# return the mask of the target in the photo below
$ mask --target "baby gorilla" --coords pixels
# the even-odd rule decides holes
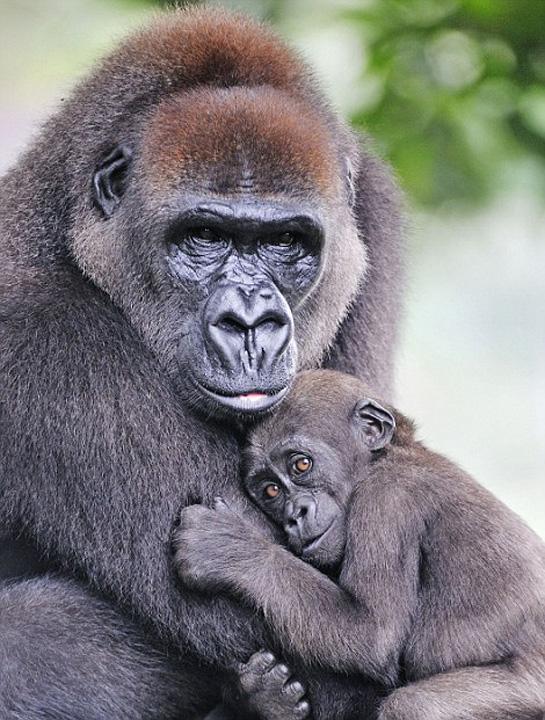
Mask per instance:
[[[379,720],[520,720],[541,719],[545,710],[545,544],[510,510],[455,465],[416,441],[412,423],[398,412],[374,400],[358,380],[332,371],[301,373],[285,403],[253,432],[247,450],[244,483],[253,501],[284,533],[289,550],[264,537],[251,523],[218,501],[212,509],[194,505],[183,518],[178,557],[183,578],[200,589],[228,590],[263,612],[270,629],[300,662],[375,679],[393,689],[381,706]]]

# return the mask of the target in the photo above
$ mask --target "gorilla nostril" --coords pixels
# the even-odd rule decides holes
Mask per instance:
[[[253,295],[255,291],[254,287],[239,286],[238,289],[239,293],[245,297],[249,299]]]
[[[273,333],[286,325],[287,321],[282,317],[270,314],[252,323],[240,319],[234,315],[226,314],[213,324],[221,330],[241,334],[247,333],[250,330],[259,330],[260,332]]]
[[[289,519],[288,524],[291,526],[296,526],[300,520],[304,519],[308,512],[308,508],[305,506],[294,509],[293,516]]]
[[[267,313],[262,317],[258,319],[254,326],[257,329],[262,331],[264,330],[273,332],[278,329],[285,326],[288,322],[287,318],[277,313]]]
[[[243,334],[247,331],[247,327],[233,316],[227,316],[222,317],[216,324],[219,329],[225,331],[238,334]]]

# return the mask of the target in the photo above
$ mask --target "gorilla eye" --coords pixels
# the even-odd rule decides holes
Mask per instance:
[[[206,227],[201,228],[196,228],[188,230],[188,234],[192,239],[200,240],[206,242],[215,242],[221,239],[217,233],[211,229]]]
[[[285,232],[280,235],[276,240],[275,244],[281,247],[288,247],[292,245],[296,240],[295,236],[289,232]]]
[[[311,469],[313,464],[312,460],[309,456],[305,455],[298,455],[293,458],[291,464],[291,469],[293,473],[297,475],[301,475],[307,472]]]
[[[200,256],[214,253],[225,252],[230,247],[230,238],[219,232],[211,228],[204,226],[198,226],[194,227],[184,228],[181,238],[175,243],[189,252]]]
[[[298,237],[294,233],[290,232],[285,232],[275,236],[271,236],[266,239],[266,244],[274,248],[284,249],[293,247],[298,241]]]
[[[265,486],[264,491],[265,495],[269,498],[273,499],[278,497],[282,492],[280,487],[277,484],[271,483]]]

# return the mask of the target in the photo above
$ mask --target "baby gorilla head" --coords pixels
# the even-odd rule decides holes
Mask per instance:
[[[249,496],[273,521],[284,529],[289,547],[292,551],[317,567],[331,568],[339,564],[343,557],[346,539],[346,517],[355,475],[361,478],[363,469],[376,452],[383,450],[393,437],[396,422],[392,413],[376,401],[370,399],[360,381],[353,377],[330,371],[303,372],[296,378],[292,391],[279,409],[252,432],[245,454],[244,483]]]

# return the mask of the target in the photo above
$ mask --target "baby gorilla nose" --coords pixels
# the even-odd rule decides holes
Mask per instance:
[[[288,536],[290,545],[299,552],[302,550],[305,544],[316,537],[321,531],[320,524],[317,520],[317,507],[316,502],[313,496],[305,493],[287,501],[284,512],[284,529]]]
[[[267,285],[248,287],[234,284],[220,287],[209,299],[205,312],[205,333],[209,342],[209,347],[218,357],[223,367],[228,371],[236,371],[246,374],[270,371],[277,360],[281,358],[293,337],[293,323],[291,313],[285,300],[275,288]]]
[[[303,495],[287,502],[285,512],[286,523],[288,527],[293,527],[302,525],[311,508],[315,508],[315,502],[311,495]]]

